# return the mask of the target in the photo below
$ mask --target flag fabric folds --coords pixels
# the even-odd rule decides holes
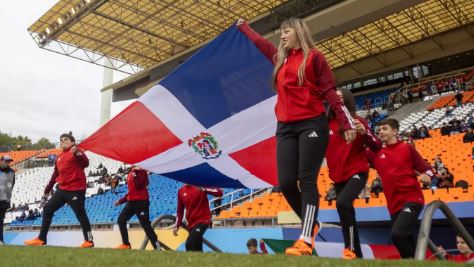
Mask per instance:
[[[277,185],[275,142],[276,121],[274,111],[276,96],[268,86],[273,66],[234,24],[182,64],[164,79],[80,144],[83,149],[120,161],[139,166],[149,171],[186,183],[202,186],[233,188],[263,188]]]

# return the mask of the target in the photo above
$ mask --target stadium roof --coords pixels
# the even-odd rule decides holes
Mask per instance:
[[[133,73],[158,63],[182,51],[205,42],[222,32],[240,17],[249,18],[254,18],[273,9],[288,0],[166,0],[157,1],[149,0],[61,0],[56,4],[28,29],[35,41],[43,48],[98,64],[102,64],[104,56],[111,58],[114,69],[129,73]]]
[[[435,37],[441,33],[452,29],[470,24],[474,22],[474,1],[470,0],[430,0],[391,15],[337,36],[319,41],[316,45],[326,56],[333,69],[365,57],[374,55],[424,39],[430,39],[441,49],[443,49],[443,44],[437,41]],[[407,49],[406,53],[411,54]],[[470,33],[473,37],[474,33]]]

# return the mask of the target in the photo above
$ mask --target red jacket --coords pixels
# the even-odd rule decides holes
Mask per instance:
[[[211,221],[211,214],[208,201],[207,194],[209,194],[217,197],[221,197],[224,193],[219,189],[201,188],[189,185],[184,185],[178,192],[177,217],[176,226],[179,227],[183,219],[184,209],[186,209],[186,220],[188,224],[188,229],[190,230],[194,228],[197,224],[205,224],[209,225]]]
[[[390,214],[394,214],[401,210],[406,203],[411,202],[418,203],[424,205],[424,199],[420,184],[417,178],[416,170],[420,173],[424,173],[432,177],[433,173],[430,165],[426,163],[414,147],[398,140],[397,143],[390,145],[384,145],[379,152],[367,151],[367,155],[369,160],[374,166],[381,178],[389,212]]]
[[[147,190],[148,182],[148,174],[146,170],[140,169],[133,169],[129,173],[127,177],[128,193],[119,200],[120,204],[124,203],[128,201],[143,201],[149,199],[148,188]]]
[[[305,71],[305,80],[302,85],[298,85],[298,70],[303,58],[302,50],[298,49],[290,52],[277,74],[276,81],[277,93],[278,97],[275,109],[277,120],[281,122],[289,122],[298,121],[323,115],[326,112],[322,101],[326,101],[334,112],[343,129],[346,130],[355,128],[354,124],[347,110],[336,93],[336,86],[332,71],[323,54],[315,49],[311,50],[307,60]],[[251,40],[264,55],[274,64],[274,58],[277,53],[277,48],[270,42],[252,30],[246,22],[240,26],[240,30]]]
[[[367,134],[363,135],[358,134],[355,140],[349,144],[344,140],[342,132],[338,123],[334,118],[329,121],[329,141],[328,145],[329,149],[326,150],[326,157],[329,174],[330,179],[336,183],[341,183],[346,181],[354,175],[358,173],[369,171],[369,164],[365,152],[366,146],[370,147],[371,150],[376,151],[380,150],[382,145],[378,138],[375,137],[368,126],[366,121],[362,118],[357,116],[356,118],[366,127]]]
[[[446,257],[447,260],[452,261],[463,263],[467,262],[473,259],[474,259],[474,253],[472,253],[468,256],[463,255],[465,254],[458,254],[454,255],[452,254],[447,254]]]
[[[89,166],[89,161],[87,157],[84,152],[78,148],[74,155],[69,149],[65,151],[59,155],[56,162],[54,171],[50,180],[44,191],[45,195],[46,194],[50,193],[55,183],[59,183],[59,189],[67,191],[86,191],[87,186],[86,179],[85,171],[83,170]]]

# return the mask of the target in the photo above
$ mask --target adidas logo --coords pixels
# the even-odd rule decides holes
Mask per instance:
[[[329,133],[329,135],[333,135],[334,134],[332,130],[330,130]]]
[[[139,214],[142,216],[146,215],[145,214],[145,212],[143,211]]]
[[[314,131],[312,132],[308,135],[308,137],[313,138],[317,138],[318,136],[316,132]]]
[[[77,196],[74,196],[72,199],[73,201],[78,199]]]
[[[357,174],[355,175],[353,175],[352,178],[360,180],[361,179],[359,175]]]
[[[411,211],[409,207],[406,208],[402,210],[402,211],[406,212],[411,213]]]
[[[200,228],[198,228],[197,227],[196,232],[200,232]]]
[[[382,158],[386,158],[385,154],[383,154],[379,157]]]

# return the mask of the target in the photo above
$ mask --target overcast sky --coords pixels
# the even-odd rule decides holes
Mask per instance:
[[[28,33],[27,28],[38,19],[59,0],[17,0],[3,2],[0,11],[0,103],[0,131],[10,133],[14,135],[25,135],[30,137],[35,141],[42,137],[46,137],[55,143],[61,133],[72,130],[75,136],[79,139],[89,135],[98,129],[100,112],[100,91],[102,84],[103,68],[98,66],[39,48]],[[117,115],[128,103],[112,103],[112,113]],[[121,73],[114,72],[114,81],[127,77]]]

